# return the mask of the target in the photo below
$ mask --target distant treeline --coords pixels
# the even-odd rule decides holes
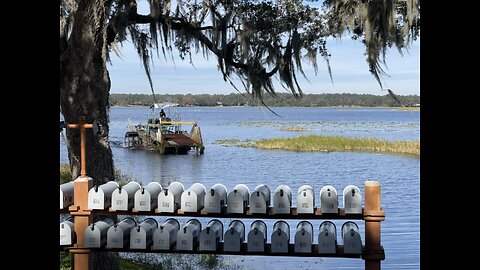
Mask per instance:
[[[278,93],[276,97],[272,97],[267,95],[263,98],[266,105],[274,107],[371,107],[401,107],[388,93],[382,96],[367,94],[350,94],[346,93],[338,94],[306,94],[297,100],[292,94],[284,93]],[[182,106],[256,106],[262,104],[257,100],[253,99],[246,94],[231,93],[233,94],[195,94],[155,95],[156,102],[171,102],[178,103]],[[110,94],[110,106],[149,106],[153,104],[153,96],[150,94]],[[397,95],[398,99],[406,106],[418,106],[420,103],[420,96],[414,95],[403,96]]]

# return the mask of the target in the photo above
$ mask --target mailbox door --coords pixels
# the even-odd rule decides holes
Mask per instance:
[[[193,192],[188,190],[183,192],[181,199],[182,205],[182,210],[185,212],[196,212],[198,211],[198,207],[197,202],[198,204],[197,195]],[[190,193],[190,195],[187,194]]]
[[[159,250],[169,250],[173,241],[174,240],[170,238],[170,234],[167,230],[163,230],[163,231],[159,228],[157,228],[154,233],[153,236],[153,244],[152,249]]]
[[[263,234],[258,230],[250,230],[248,234],[248,237],[247,248],[249,252],[264,252],[265,250],[265,240]]]
[[[91,188],[88,193],[88,208],[90,209],[94,209],[103,210],[105,206],[105,198],[104,193],[101,188],[98,188],[97,192],[96,193],[95,188]]]
[[[290,214],[291,207],[290,209],[291,202],[289,200],[288,196],[285,195],[281,197],[279,193],[275,193],[274,198],[274,214]]]
[[[74,232],[72,235],[72,229],[69,225],[64,222],[61,222],[60,225],[60,245],[72,245],[74,241],[73,236],[74,238]]]
[[[90,225],[85,229],[84,238],[84,246],[88,248],[100,248],[101,246],[101,234],[99,229],[94,227],[94,230],[91,230],[91,225]]]
[[[345,213],[348,214],[362,214],[362,201],[360,197],[358,196],[354,197],[349,197],[345,198]]]
[[[162,213],[174,213],[177,209],[176,210],[176,205],[174,199],[174,195],[170,192],[168,192],[168,196],[167,194],[166,196],[164,192],[160,192],[158,198],[158,212]]]
[[[192,233],[189,231],[183,232],[185,231],[181,229],[178,231],[177,238],[177,250],[193,250],[194,242],[193,244],[194,240]]]
[[[135,206],[134,206],[136,211],[151,211],[151,197],[149,192],[145,189],[143,195],[142,193],[142,189],[140,189],[135,193],[134,202]]]
[[[300,253],[312,253],[312,238],[313,236],[308,232],[304,232],[302,235],[302,232],[298,231],[295,235],[295,239],[294,248],[295,252]]]
[[[305,197],[303,193],[303,192],[299,194],[297,198],[297,213],[312,214],[314,213],[314,203],[313,199],[315,199],[308,193],[307,192]]]
[[[233,192],[233,191],[229,193],[227,197],[227,213],[244,213],[244,199],[240,192]]]
[[[277,232],[279,231],[274,231],[271,236],[271,252],[274,253],[288,253],[288,248],[289,244],[288,237],[283,231],[279,233]]]
[[[240,252],[241,246],[241,242],[240,235],[237,231],[233,230],[229,229],[231,230],[227,230],[224,235],[224,251],[239,252]]]
[[[320,225],[319,230],[318,242],[319,244],[319,253],[322,254],[335,254],[336,252],[336,247],[337,243],[336,236],[336,228],[335,224],[330,221],[325,221]]]
[[[253,192],[250,196],[250,211],[251,213],[255,213],[266,214],[267,212],[267,208],[266,199],[265,195],[261,192]]]
[[[206,192],[208,193],[205,196],[205,202],[204,200],[205,206],[205,211],[208,213],[221,213],[221,199],[219,194],[214,192],[213,197],[210,192]]]
[[[208,232],[205,228],[200,234],[200,240],[199,238],[200,245],[199,249],[201,250],[210,251],[216,251],[217,249],[217,242],[215,232],[211,230]]]
[[[321,208],[322,213],[338,213],[338,196],[336,191],[334,187],[330,186],[326,186],[322,188],[320,192]]]
[[[130,241],[130,248],[133,249],[146,249],[146,244],[147,246],[146,239],[146,233],[144,229],[142,228],[141,227],[139,231],[137,226],[131,230]]]
[[[108,229],[107,234],[107,243],[106,248],[123,248],[124,242],[124,233],[122,229],[118,226],[112,226]]]
[[[344,253],[347,254],[361,254],[362,249],[362,245],[360,236],[358,232],[354,231],[351,233],[346,233],[344,236]]]
[[[318,239],[319,251],[320,254],[335,254],[336,252],[336,242],[335,235],[331,233],[329,234],[324,233],[326,232],[321,232],[319,235]]]
[[[359,188],[353,185],[349,185],[344,189],[343,194],[343,198],[345,213],[348,214],[361,214],[362,212],[362,197]]]
[[[112,204],[111,208],[116,211],[125,211],[129,210],[128,207],[129,206],[128,193],[125,191],[119,192],[119,189],[116,189],[112,194]]]

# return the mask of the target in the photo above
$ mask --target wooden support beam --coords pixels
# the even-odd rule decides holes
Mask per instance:
[[[68,250],[73,254],[73,270],[87,270],[92,268],[92,263],[89,249],[83,249],[84,245],[84,231],[92,221],[91,211],[88,208],[88,191],[93,187],[93,180],[86,175],[86,164],[85,141],[85,128],[93,128],[94,125],[86,123],[85,116],[81,116],[78,124],[66,124],[67,128],[80,129],[80,140],[81,148],[80,146],[81,166],[81,174],[78,178],[74,180],[74,204],[69,207],[69,212],[74,218],[74,227],[77,237],[77,242],[72,249]]]
[[[100,210],[91,210],[91,214],[102,215],[135,215],[150,216],[197,217],[227,218],[235,218],[240,219],[245,218],[250,219],[254,218],[259,219],[295,219],[328,220],[344,219],[347,220],[362,220],[364,216],[363,214],[345,214],[344,208],[339,208],[338,213],[321,213],[321,208],[315,208],[313,214],[298,214],[296,207],[291,207],[291,214],[273,214],[273,207],[268,207],[267,214],[263,214],[251,213],[247,208],[246,212],[242,214],[234,213],[227,213],[226,208],[220,213],[208,213],[204,210],[197,212],[185,212],[181,209],[179,209],[173,213],[160,212],[156,209],[153,211],[137,211],[133,209],[130,211]],[[64,214],[68,213],[68,210],[61,209],[59,213]]]

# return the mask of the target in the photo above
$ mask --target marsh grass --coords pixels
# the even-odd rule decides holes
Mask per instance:
[[[404,111],[420,111],[420,107],[398,107],[397,110]]]
[[[309,135],[290,138],[264,139],[256,141],[226,140],[219,140],[216,143],[228,146],[251,147],[269,150],[285,150],[303,152],[324,152],[347,151],[374,152],[380,152],[420,156],[420,141],[390,141],[374,138],[355,138],[336,136]]]
[[[353,138],[337,136],[328,136],[310,135],[291,138],[269,139],[258,140],[253,143],[253,147],[263,149],[276,149],[296,151],[318,151],[322,152],[345,151],[385,152],[391,153],[406,154],[420,156],[420,141],[390,141],[374,138]]]
[[[71,173],[70,168],[71,167],[67,164],[60,164],[60,184],[62,184],[67,182],[72,181]]]
[[[243,140],[231,139],[228,139],[224,140],[217,140],[213,143],[215,144],[219,144],[228,147],[245,147],[243,148],[249,147],[253,147],[254,141],[250,140]]]
[[[296,127],[290,127],[280,128],[280,130],[285,131],[306,131],[311,130],[313,129],[309,129],[302,127],[298,127],[298,126]]]

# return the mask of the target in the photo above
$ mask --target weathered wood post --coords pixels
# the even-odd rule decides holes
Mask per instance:
[[[81,174],[78,178],[74,180],[74,204],[69,207],[70,214],[74,217],[74,227],[77,237],[77,242],[74,247],[70,251],[73,255],[73,270],[84,270],[92,268],[92,262],[90,258],[90,249],[84,249],[84,232],[87,226],[92,222],[92,218],[88,209],[88,192],[93,185],[93,180],[86,175],[85,139],[85,128],[93,128],[93,125],[85,123],[85,116],[80,116],[80,124],[67,124],[67,128],[71,128],[80,129],[80,136],[81,150],[80,154],[81,160]]]
[[[363,215],[365,222],[365,250],[362,258],[365,260],[365,270],[381,270],[381,260],[386,259],[381,244],[381,231],[380,222],[384,220],[385,216],[384,212],[381,208],[380,199],[380,183],[377,181],[365,181],[365,206]]]

